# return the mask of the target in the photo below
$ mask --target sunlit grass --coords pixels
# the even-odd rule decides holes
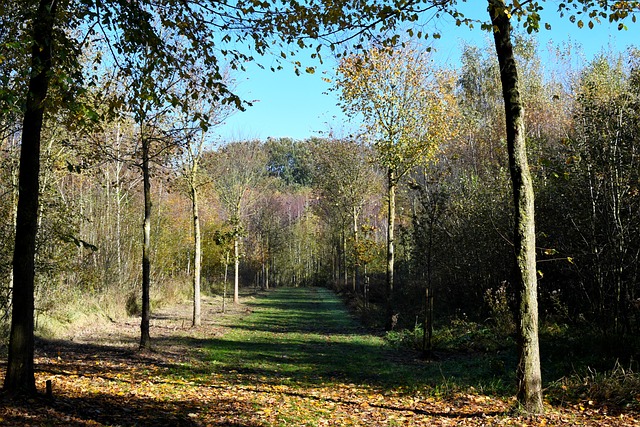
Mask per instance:
[[[207,358],[215,372],[225,375],[238,375],[238,381],[255,381],[306,387],[351,384],[394,394],[411,394],[418,391],[427,395],[442,396],[468,390],[481,390],[487,394],[511,394],[512,367],[510,361],[497,363],[492,355],[448,358],[438,361],[422,360],[417,353],[408,353],[403,349],[392,348],[384,339],[368,332],[354,319],[335,295],[326,289],[312,288],[308,289],[278,289],[256,299],[251,305],[253,313],[239,321],[223,338],[210,342]]]

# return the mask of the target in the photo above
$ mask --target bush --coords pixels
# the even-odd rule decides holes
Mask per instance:
[[[127,297],[125,307],[127,316],[133,317],[134,316],[141,316],[141,308],[138,302],[139,297],[137,292],[130,292]]]
[[[415,325],[414,329],[405,329],[396,331],[394,330],[387,332],[385,336],[386,341],[393,347],[400,348],[408,348],[418,350],[422,349],[424,331],[421,325]]]
[[[490,319],[494,327],[496,333],[502,336],[507,336],[513,334],[515,331],[515,324],[513,314],[509,306],[508,294],[507,289],[505,284],[503,284],[496,289],[491,288],[486,290],[484,297],[485,303],[489,306],[491,317]]]
[[[448,325],[435,329],[433,336],[433,344],[434,348],[444,350],[458,352],[458,351],[475,352],[491,352],[500,350],[513,346],[513,341],[510,337],[506,337],[497,335],[492,327],[465,319],[454,319]]]
[[[548,397],[556,403],[578,403],[588,405],[609,406],[621,408],[640,409],[640,373],[634,372],[631,368],[625,369],[617,362],[612,370],[604,372],[598,372],[590,368],[585,375],[575,374],[568,377],[564,377],[550,385],[548,389]]]

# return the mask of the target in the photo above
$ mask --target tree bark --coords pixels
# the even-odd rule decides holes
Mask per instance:
[[[270,277],[270,272],[271,252],[268,235],[266,241],[266,246],[267,252],[265,262],[265,289],[269,289],[270,283],[269,285]]]
[[[40,148],[45,103],[50,81],[53,29],[58,2],[54,0],[41,0],[36,14],[33,20],[33,45],[31,51],[31,72],[23,122],[19,172],[19,192],[16,216],[16,229],[13,259],[13,304],[7,369],[4,384],[4,390],[13,394],[36,394],[34,370],[34,303],[36,239],[38,227],[39,194]]]
[[[518,363],[516,375],[517,381],[517,398],[524,411],[531,414],[543,413],[542,386],[540,364],[538,333],[537,281],[536,273],[534,198],[533,187],[527,159],[525,134],[524,111],[518,87],[518,74],[511,39],[511,25],[504,0],[488,0],[488,8],[493,26],[493,33],[499,64],[505,106],[506,128],[510,171],[513,188],[515,226],[514,235],[515,271],[513,279],[516,290],[517,306],[517,325]]]
[[[227,287],[228,278],[229,256],[229,250],[226,251],[225,261],[224,280],[223,289],[223,293],[222,312],[225,313],[226,311]]]
[[[393,314],[394,273],[394,264],[395,260],[394,253],[394,239],[395,217],[395,207],[396,177],[396,171],[392,168],[388,168],[388,219],[387,242],[387,264],[386,279],[387,283],[386,320],[386,329],[391,330],[393,326],[392,318]]]
[[[343,271],[344,277],[343,275],[344,290],[348,289],[349,282],[348,277],[348,261],[347,257],[348,253],[347,242],[347,237],[344,225],[342,228],[342,257],[343,267],[344,267]]]
[[[200,293],[201,259],[201,239],[199,213],[198,198],[198,194],[196,186],[194,182],[191,182],[191,192],[194,234],[194,261],[193,284],[193,313],[192,326],[201,326],[201,297]],[[197,165],[194,165],[192,172],[192,179],[195,179],[195,176]]]
[[[234,239],[234,297],[233,301],[235,305],[239,303],[239,238],[237,230]]]
[[[145,349],[149,347],[150,341],[150,333],[149,329],[150,315],[150,253],[151,249],[150,240],[151,218],[151,193],[150,182],[149,159],[149,146],[150,142],[143,134],[142,147],[142,162],[144,202],[143,241],[142,272],[142,301],[141,328],[140,349]]]
[[[117,272],[117,283],[121,284],[124,276],[122,254],[122,242],[121,238],[122,230],[122,204],[123,196],[121,179],[121,175],[123,167],[123,162],[117,161],[115,167],[115,182],[116,216],[115,220],[116,224],[116,240]],[[116,128],[115,147],[118,158],[120,157],[120,150],[122,138],[122,135],[120,131],[120,124],[118,123]]]
[[[353,282],[353,291],[355,295],[358,292],[360,287],[359,262],[359,250],[358,245],[359,241],[358,228],[358,210],[355,205],[352,212],[354,241],[353,244],[354,267]]]

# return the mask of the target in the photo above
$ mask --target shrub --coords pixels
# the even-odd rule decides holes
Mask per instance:
[[[496,290],[491,288],[486,290],[484,297],[485,303],[489,306],[491,317],[490,319],[494,327],[496,333],[502,336],[507,336],[513,334],[515,330],[515,324],[512,311],[509,306],[508,294],[507,289],[505,284],[501,284]]]
[[[418,350],[422,349],[423,336],[424,334],[423,329],[421,325],[415,325],[413,330],[409,329],[396,330],[388,331],[385,336],[386,341],[393,347],[400,348],[408,348]]]
[[[599,372],[589,367],[585,375],[574,374],[568,377],[564,377],[551,384],[548,389],[548,396],[557,403],[579,403],[587,405],[622,407],[640,409],[640,373],[634,372],[631,368],[625,369],[617,362],[611,371]]]

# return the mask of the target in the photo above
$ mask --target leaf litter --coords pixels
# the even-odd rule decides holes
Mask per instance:
[[[241,367],[226,371],[217,369],[207,357],[206,347],[213,338],[226,336],[233,324],[251,313],[244,304],[232,308],[224,315],[220,315],[217,301],[208,297],[204,305],[203,325],[196,328],[186,327],[184,319],[189,319],[190,305],[185,304],[163,309],[154,316],[152,350],[137,351],[138,324],[134,319],[97,325],[93,328],[74,332],[65,340],[37,340],[36,381],[38,389],[44,391],[46,381],[52,381],[53,397],[41,396],[29,399],[4,396],[0,399],[0,425],[7,426],[365,426],[639,426],[640,418],[637,413],[613,412],[587,403],[560,407],[547,405],[546,415],[530,417],[513,414],[514,400],[472,392],[451,394],[441,398],[417,391],[393,391],[378,389],[374,386],[341,382],[339,378],[327,383],[298,382],[287,378],[275,378],[244,371]],[[4,377],[5,364],[0,369],[0,374]]]

